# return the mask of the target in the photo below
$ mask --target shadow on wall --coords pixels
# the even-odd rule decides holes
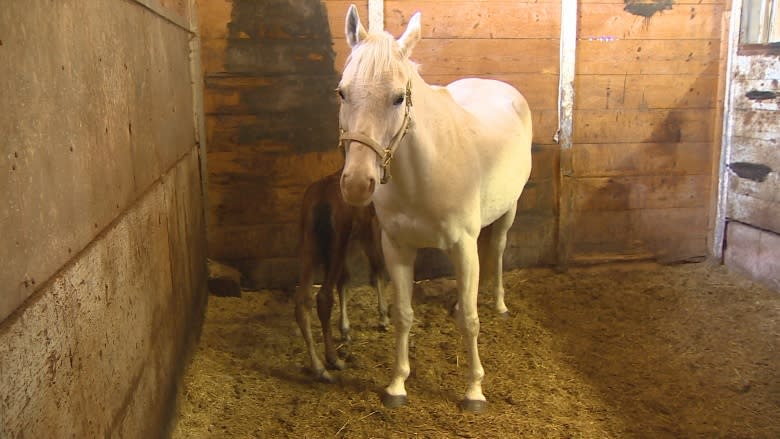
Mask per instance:
[[[247,106],[247,111],[256,116],[251,122],[238,128],[237,144],[249,145],[271,140],[290,145],[296,153],[331,150],[338,140],[338,133],[335,127],[339,104],[333,92],[340,77],[334,66],[335,54],[325,5],[319,0],[234,0],[228,30],[225,69],[227,75],[266,78],[262,86],[242,89],[241,101]]]
[[[689,84],[673,84],[686,90],[673,103],[656,105],[645,100],[645,95],[657,94],[643,88],[628,92],[642,96],[638,103],[625,101],[626,91],[609,106],[615,109],[613,119],[623,126],[626,138],[616,145],[602,144],[598,128],[591,128],[589,135],[575,144],[575,176],[567,182],[574,186],[574,202],[572,244],[572,254],[575,260],[650,259],[665,263],[702,261],[707,255],[708,222],[711,197],[714,138],[715,134],[716,81],[713,75],[700,74]],[[576,158],[582,158],[581,163],[577,165]]]

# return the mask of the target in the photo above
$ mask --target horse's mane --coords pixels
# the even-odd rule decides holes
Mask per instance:
[[[416,71],[418,67],[417,64],[410,62],[404,62],[404,57],[393,36],[386,32],[372,32],[353,49],[346,62],[348,65],[354,63],[355,69],[355,77],[360,78],[369,79],[389,73],[393,75],[411,67],[411,71]]]

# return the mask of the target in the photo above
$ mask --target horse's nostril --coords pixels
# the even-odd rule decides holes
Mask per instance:
[[[375,178],[370,178],[369,181],[369,193],[373,193],[375,188],[376,180]]]

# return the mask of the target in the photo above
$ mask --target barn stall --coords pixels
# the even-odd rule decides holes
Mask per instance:
[[[168,429],[180,374],[200,330],[206,298],[205,255],[240,269],[246,290],[240,298],[210,297],[202,339],[181,387],[173,437],[472,436],[778,436],[780,411],[778,364],[778,256],[777,51],[765,36],[739,36],[754,3],[722,1],[355,1],[364,21],[399,36],[414,11],[422,11],[423,38],[413,53],[428,83],[445,83],[463,76],[491,77],[513,83],[530,100],[534,125],[533,173],[510,235],[505,260],[509,320],[497,319],[480,296],[488,412],[476,416],[459,413],[456,404],[465,373],[459,335],[447,312],[454,288],[449,264],[440,252],[425,250],[417,256],[410,406],[392,411],[382,407],[377,394],[391,374],[393,338],[374,329],[373,296],[365,287],[354,287],[353,342],[341,347],[350,365],[331,386],[313,382],[304,367],[304,345],[292,317],[291,291],[297,282],[298,213],[303,192],[309,183],[339,168],[336,85],[348,51],[344,35],[345,1],[131,1],[72,3],[14,2],[0,13],[2,71],[0,131],[8,134],[2,162],[7,171],[2,220],[5,292],[0,303],[1,436],[154,436]],[[654,265],[706,261],[725,264]]]

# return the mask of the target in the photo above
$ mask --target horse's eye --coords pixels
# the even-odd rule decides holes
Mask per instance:
[[[393,105],[397,106],[401,105],[404,101],[404,95],[402,94],[396,97],[393,103]]]

